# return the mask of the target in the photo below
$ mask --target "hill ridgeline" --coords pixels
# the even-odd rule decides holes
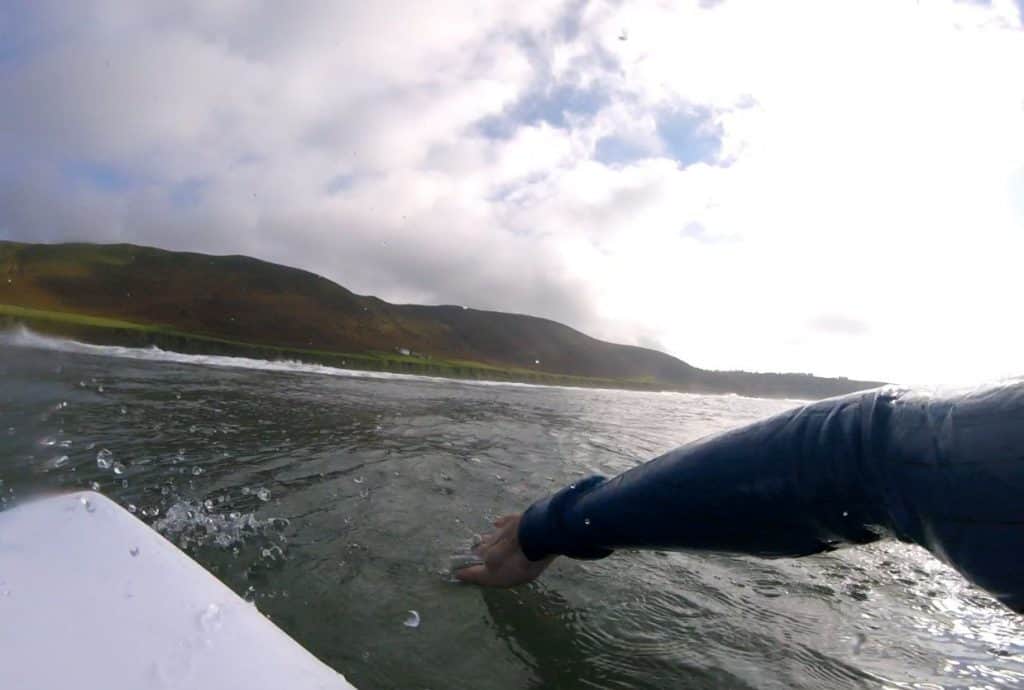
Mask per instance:
[[[455,376],[797,398],[819,398],[876,386],[876,382],[823,378],[802,374],[768,374],[704,371],[659,351],[599,341],[560,323],[536,317],[453,306],[394,305],[372,296],[360,296],[316,274],[243,256],[213,256],[130,245],[60,244],[0,243],[0,321],[25,323],[37,329],[99,343],[152,344],[181,351],[283,357],[350,366]]]

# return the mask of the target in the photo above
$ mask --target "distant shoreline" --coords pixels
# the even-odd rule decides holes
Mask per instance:
[[[875,387],[882,383],[815,376],[808,373],[768,373],[704,370],[667,353],[648,348],[599,340],[568,326],[546,318],[452,305],[393,304],[373,296],[361,295],[314,273],[243,256],[216,256],[130,245],[0,243],[0,301],[0,324],[24,324],[41,333],[68,337],[92,344],[158,348],[188,354],[240,356],[273,361],[285,359],[357,370],[396,372],[458,379],[709,394],[735,393],[749,397],[819,399]]]
[[[154,347],[184,354],[235,356],[272,361],[289,360],[355,370],[376,371],[432,376],[460,380],[478,380],[596,388],[612,388],[629,390],[710,393],[715,391],[685,390],[651,382],[592,378],[552,374],[527,370],[505,369],[480,363],[433,359],[378,352],[368,353],[348,353],[280,347],[234,341],[207,335],[188,333],[165,327],[68,312],[52,311],[0,304],[0,331],[23,325],[41,334],[71,338],[90,344],[132,347]]]

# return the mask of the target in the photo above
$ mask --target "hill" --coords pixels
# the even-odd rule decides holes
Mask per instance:
[[[0,299],[7,321],[23,321],[45,330],[101,342],[152,343],[178,350],[285,356],[335,363],[340,356],[346,366],[365,366],[450,375],[581,383],[757,395],[817,398],[869,387],[878,384],[803,375],[704,371],[660,351],[599,341],[557,322],[536,317],[451,306],[394,305],[372,296],[360,296],[316,274],[243,256],[213,256],[130,245],[59,244],[53,245],[0,242]]]

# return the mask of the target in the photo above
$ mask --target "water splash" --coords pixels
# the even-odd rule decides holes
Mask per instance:
[[[102,470],[108,470],[112,468],[114,460],[113,452],[103,447],[101,450],[97,452],[96,459],[97,467]]]
[[[254,540],[267,541],[275,534],[283,530],[289,524],[286,519],[273,517],[259,520],[253,513],[230,512],[226,514],[206,511],[204,505],[193,501],[181,500],[167,509],[163,517],[153,523],[153,527],[164,536],[185,549],[207,545],[228,548]],[[283,551],[275,546],[282,556]]]

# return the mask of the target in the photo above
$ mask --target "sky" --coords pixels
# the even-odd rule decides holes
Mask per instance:
[[[178,250],[247,255],[308,269],[358,292],[402,303],[455,304],[548,317],[603,339],[661,349],[704,369],[799,372],[910,383],[967,383],[1024,373],[1024,77],[1024,0],[693,1],[351,2],[41,0],[0,0],[0,240],[130,242]]]

